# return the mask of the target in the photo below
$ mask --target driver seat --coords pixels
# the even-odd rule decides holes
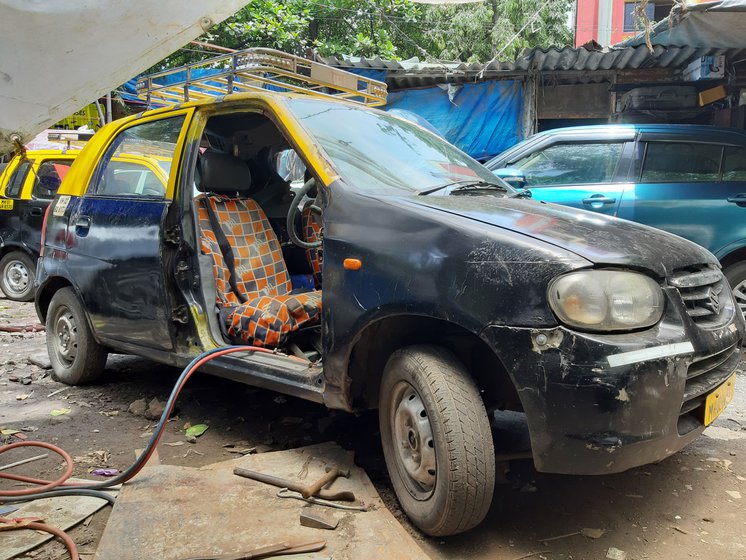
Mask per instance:
[[[260,206],[252,198],[241,197],[240,193],[249,191],[251,187],[251,174],[246,163],[228,154],[208,151],[200,156],[197,168],[197,188],[203,193],[195,197],[200,231],[200,245],[203,253],[212,257],[213,269],[217,290],[216,299],[221,319],[229,337],[262,347],[280,347],[287,341],[289,335],[304,326],[309,326],[319,321],[321,309],[321,291],[301,292],[293,291],[278,239]]]

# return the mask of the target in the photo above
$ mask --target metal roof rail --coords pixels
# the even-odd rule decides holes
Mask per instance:
[[[261,48],[250,48],[172,69],[140,77],[137,82],[137,95],[149,105],[170,105],[227,95],[232,93],[277,91],[308,94],[312,96],[340,98],[370,106],[378,106],[386,104],[387,88],[385,83],[277,50]]]

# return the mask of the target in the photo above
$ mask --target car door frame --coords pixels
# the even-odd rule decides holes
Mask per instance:
[[[160,310],[158,320],[166,332],[157,345],[155,340],[149,339],[150,344],[145,343],[142,337],[128,337],[128,332],[133,332],[140,327],[133,322],[131,329],[127,321],[118,321],[125,327],[120,331],[103,328],[101,320],[97,321],[91,315],[90,320],[96,339],[114,348],[171,362],[173,358],[171,354],[177,346],[175,323],[183,320],[184,313],[174,299],[171,286],[173,279],[171,251],[166,230],[169,215],[173,213],[175,188],[180,175],[179,171],[183,160],[187,134],[195,111],[194,106],[156,113],[145,118],[125,119],[107,135],[104,141],[97,144],[95,150],[85,153],[86,160],[96,164],[88,165],[83,176],[74,175],[76,195],[70,200],[67,187],[57,198],[55,204],[60,204],[60,199],[66,200],[64,210],[68,218],[66,247],[69,261],[73,259],[72,245],[75,241],[77,225],[87,201],[126,201],[130,203],[147,202],[164,205],[158,231],[159,255],[159,273],[162,278],[160,293],[155,294],[164,308]],[[162,199],[133,196],[100,195],[89,192],[97,178],[102,159],[114,142],[128,129],[180,116],[184,118],[176,144],[165,193]],[[107,314],[100,309],[101,300],[92,303],[90,293],[96,289],[90,278],[86,281],[79,275],[74,274],[74,267],[70,266],[67,273],[88,311],[98,315],[100,319],[107,320]],[[132,311],[134,303],[127,302]],[[111,248],[122,246],[121,240],[118,244]],[[91,254],[88,259],[96,259]]]
[[[634,145],[636,134],[635,128],[623,128],[616,131],[610,127],[602,129],[586,129],[568,130],[554,133],[548,132],[536,140],[498,158],[493,165],[488,161],[488,167],[492,170],[512,165],[516,162],[530,155],[557,145],[568,144],[579,144],[622,143],[622,150],[611,180],[603,183],[595,183],[559,185],[526,185],[526,190],[539,189],[557,189],[556,193],[563,189],[576,188],[589,191],[594,190],[601,194],[613,187],[614,192],[621,191],[614,202],[610,212],[602,212],[616,217],[624,192],[629,186],[630,170],[634,160]],[[584,202],[582,206],[574,207],[592,211],[602,210]]]

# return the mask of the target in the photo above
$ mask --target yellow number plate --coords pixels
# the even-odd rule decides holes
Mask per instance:
[[[12,210],[14,205],[14,200],[12,199],[0,199],[0,210]]]
[[[718,417],[734,397],[735,389],[736,374],[734,373],[719,387],[706,398],[705,407],[705,413],[704,424],[709,425]]]

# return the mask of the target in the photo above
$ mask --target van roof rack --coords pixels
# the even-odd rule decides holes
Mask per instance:
[[[370,106],[378,106],[386,104],[387,88],[385,83],[277,50],[261,48],[252,48],[210,58],[203,61],[140,77],[137,82],[137,94],[149,105],[169,105],[226,95],[231,93],[276,91],[308,94],[312,96],[340,98]]]

